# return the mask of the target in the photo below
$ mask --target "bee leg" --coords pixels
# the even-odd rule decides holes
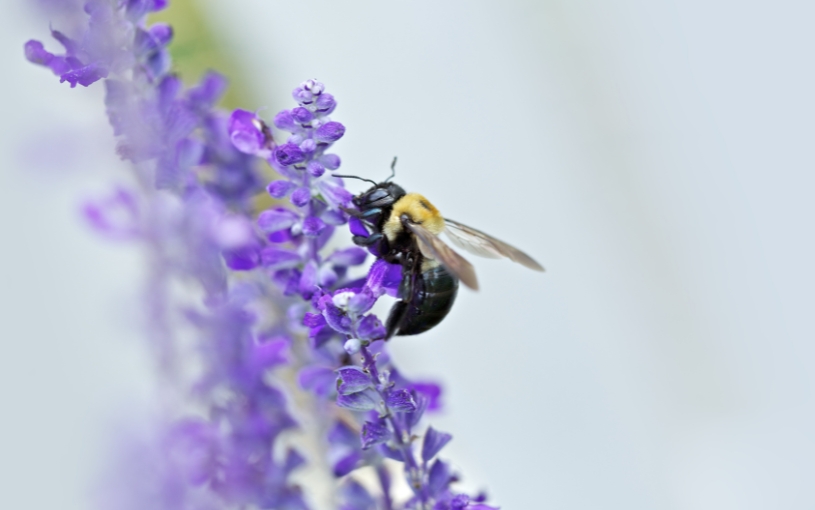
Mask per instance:
[[[386,321],[386,335],[384,338],[385,342],[397,333],[399,327],[405,318],[408,307],[408,302],[403,300],[397,302],[391,309],[388,317]]]
[[[362,213],[359,210],[355,209],[348,208],[343,206],[339,206],[340,210],[341,210],[350,216],[359,218]]]
[[[398,332],[407,317],[407,312],[409,308],[409,303],[413,296],[414,285],[416,276],[416,270],[420,261],[417,259],[412,261],[413,269],[410,270],[409,275],[405,281],[404,279],[400,286],[399,293],[400,300],[392,307],[386,322],[386,335],[384,340],[387,341]]]
[[[356,235],[352,237],[352,241],[358,246],[367,247],[381,242],[385,237],[382,233],[376,233],[367,237],[363,236]]]
[[[382,214],[383,210],[380,208],[375,208],[369,209],[364,212],[354,209],[347,208],[340,205],[341,210],[350,216],[358,218],[364,220],[370,220]]]
[[[372,253],[379,258],[381,255],[389,253],[389,244],[387,239],[382,233],[376,233],[367,237],[363,236],[353,236],[352,241],[358,246],[372,248]],[[393,263],[391,260],[386,258],[387,261]]]

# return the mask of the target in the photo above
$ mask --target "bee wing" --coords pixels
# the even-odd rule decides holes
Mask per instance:
[[[474,269],[470,263],[460,255],[454,251],[438,237],[420,225],[409,221],[404,223],[410,231],[417,237],[423,254],[439,262],[465,285],[474,290],[478,290],[478,284]]]
[[[445,231],[455,245],[471,253],[488,258],[496,258],[505,257],[535,271],[544,271],[543,267],[528,255],[516,248],[504,242],[494,238],[480,231],[449,219],[445,218]]]

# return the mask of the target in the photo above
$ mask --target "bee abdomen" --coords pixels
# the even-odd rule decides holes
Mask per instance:
[[[437,266],[421,273],[415,284],[415,288],[412,295],[409,299],[406,315],[398,330],[397,335],[415,335],[428,330],[440,323],[449,312],[455,299],[458,288],[458,280],[442,266]]]

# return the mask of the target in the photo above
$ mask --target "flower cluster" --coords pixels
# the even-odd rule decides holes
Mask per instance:
[[[167,49],[173,30],[164,24],[146,25],[145,16],[166,6],[166,0],[86,0],[86,28],[70,35],[51,30],[64,52],[49,53],[39,40],[24,45],[26,59],[49,68],[72,87],[104,82],[106,112],[117,139],[117,152],[134,168],[134,189],[116,188],[108,197],[86,205],[83,213],[90,224],[107,238],[141,242],[152,261],[148,290],[149,334],[174,401],[165,402],[159,459],[163,481],[145,493],[166,495],[154,508],[269,508],[299,510],[310,507],[309,487],[296,487],[290,476],[304,464],[327,464],[334,479],[334,501],[342,510],[404,509],[441,510],[489,510],[482,495],[471,497],[453,490],[458,477],[438,455],[452,436],[420,423],[426,414],[439,409],[440,387],[432,382],[411,381],[399,372],[384,347],[385,327],[371,309],[382,296],[399,297],[402,269],[377,257],[366,273],[356,273],[370,254],[360,247],[331,248],[338,227],[348,224],[355,235],[367,235],[360,223],[348,217],[352,196],[335,172],[342,163],[331,147],[345,135],[345,126],[331,119],[338,103],[319,81],[307,80],[292,92],[296,107],[278,113],[269,126],[255,113],[239,109],[227,115],[215,106],[226,88],[225,78],[210,72],[196,86],[186,89],[174,73]],[[320,423],[323,462],[300,454],[294,431],[300,428],[294,416]],[[266,164],[280,176],[265,188],[276,204],[256,215],[252,198],[264,189],[259,168]],[[398,502],[392,478],[394,463],[399,463],[413,496]],[[355,473],[364,466],[372,467],[379,483],[378,491],[362,485]],[[193,283],[198,292],[192,300],[172,292],[177,283]],[[311,403],[293,412],[293,402],[302,400],[304,389]]]
[[[226,80],[215,72],[206,74],[197,86],[185,89],[179,77],[171,73],[171,60],[166,48],[172,37],[172,28],[163,24],[146,25],[145,15],[166,7],[164,0],[89,0],[83,5],[87,18],[84,30],[70,36],[53,29],[52,34],[65,50],[61,55],[48,52],[39,40],[25,43],[25,55],[30,61],[49,67],[65,83],[88,86],[104,79],[106,112],[117,139],[119,156],[133,163],[138,190],[118,188],[106,198],[86,205],[83,211],[91,226],[108,238],[140,241],[149,251],[151,267],[147,299],[150,335],[166,378],[178,386],[164,389],[167,395],[181,394],[174,413],[163,418],[161,466],[154,466],[166,478],[144,493],[161,492],[171,480],[179,481],[157,507],[182,508],[207,500],[207,508],[253,505],[264,508],[307,509],[301,490],[289,482],[289,475],[305,461],[294,448],[281,449],[279,437],[297,426],[288,410],[288,397],[274,376],[276,367],[289,364],[290,338],[251,311],[256,302],[263,299],[263,286],[253,282],[231,283],[229,268],[253,267],[253,259],[245,260],[257,242],[251,217],[251,198],[263,189],[254,158],[236,149],[228,135],[228,115],[214,107],[226,88]],[[194,336],[193,354],[200,360],[201,372],[190,378],[181,359],[185,333]],[[191,282],[204,292],[201,301],[185,302],[172,295],[177,281]]]
[[[205,374],[195,390],[211,403],[209,419],[185,419],[174,427],[177,440],[173,446],[187,462],[188,478],[192,484],[207,486],[226,501],[241,505],[253,504],[261,508],[307,509],[299,488],[285,483],[290,474],[306,461],[294,448],[287,448],[283,454],[276,457],[273,447],[281,433],[297,425],[286,409],[287,399],[283,392],[268,383],[265,378],[271,369],[288,363],[289,338],[281,335],[267,336],[253,334],[252,327],[256,319],[242,304],[237,296],[230,302],[211,307],[205,314],[190,312],[190,320],[199,327],[203,337]]]
[[[52,36],[64,47],[64,54],[56,55],[45,50],[41,42],[33,40],[25,44],[25,56],[31,62],[49,67],[60,78],[60,82],[69,82],[72,88],[79,84],[86,87],[113,73],[124,73],[137,66],[145,73],[155,77],[166,73],[170,66],[170,58],[163,49],[172,39],[172,30],[167,24],[155,24],[148,28],[143,27],[141,21],[147,13],[163,9],[167,4],[167,0],[130,0],[126,2],[114,2],[107,0],[89,0],[83,7],[89,17],[88,28],[77,38],[71,38],[52,28]]]
[[[386,294],[396,298],[402,277],[401,267],[377,258],[364,279],[350,279],[346,268],[364,263],[367,253],[360,248],[337,249],[325,257],[322,252],[335,227],[349,221],[345,211],[352,197],[331,172],[340,166],[340,157],[326,152],[345,132],[343,125],[328,118],[336,107],[336,101],[319,82],[308,80],[292,92],[299,106],[276,114],[273,126],[290,133],[284,144],[275,144],[271,129],[254,113],[237,109],[230,118],[230,137],[238,149],[266,160],[284,179],[273,181],[266,189],[274,199],[290,201],[291,207],[277,206],[261,213],[256,223],[266,236],[259,250],[262,264],[285,295],[308,300],[312,310],[304,312],[301,323],[308,328],[310,353],[298,375],[301,386],[329,405],[351,413],[334,412],[335,420],[327,435],[333,475],[342,478],[362,466],[374,466],[382,489],[381,504],[386,508],[395,508],[390,493],[390,478],[385,459],[401,462],[413,496],[403,508],[446,510],[451,509],[488,509],[481,498],[454,493],[449,486],[457,480],[447,463],[435,457],[452,437],[429,426],[424,433],[419,454],[414,451],[415,433],[425,411],[438,409],[439,386],[433,384],[412,382],[401,376],[383,348],[384,328],[379,318],[370,312],[377,300]],[[343,508],[357,510],[375,508],[376,497],[354,482],[346,482],[346,493],[351,495]],[[352,217],[349,228],[356,235],[368,235]],[[297,315],[303,306],[295,299],[290,307],[290,315]]]

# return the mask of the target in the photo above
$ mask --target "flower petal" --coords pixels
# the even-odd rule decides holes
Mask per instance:
[[[93,83],[108,76],[108,72],[107,68],[95,64],[91,64],[62,74],[60,79],[60,83],[67,81],[73,89],[78,84],[87,87]]]
[[[148,30],[150,34],[157,43],[162,46],[165,46],[171,42],[173,35],[173,31],[172,27],[168,24],[164,23],[156,23],[151,25]]]
[[[378,445],[378,449],[379,453],[386,457],[400,462],[404,462],[404,457],[401,451],[390,447],[387,443],[383,443]]]
[[[336,462],[333,466],[333,473],[335,477],[342,477],[348,474],[358,467],[361,463],[362,457],[359,452],[351,452]]]
[[[341,420],[336,420],[333,425],[329,430],[326,437],[330,445],[339,446],[346,446],[354,449],[358,448],[359,444],[358,434],[346,423]]]
[[[293,268],[301,263],[301,256],[297,253],[285,249],[274,247],[266,247],[261,252],[261,261],[263,265],[269,269],[274,270]]]
[[[361,220],[355,217],[351,216],[349,219],[349,228],[352,234],[356,236],[366,237],[366,238],[370,235],[367,229],[364,225]]]
[[[278,146],[274,151],[274,159],[280,164],[284,166],[290,166],[301,162],[305,160],[305,155],[298,145],[290,142]]]
[[[304,299],[310,299],[310,298],[317,288],[318,270],[316,261],[310,260],[304,267],[299,286],[299,290]]]
[[[345,134],[345,128],[340,122],[331,121],[319,127],[314,134],[315,138],[319,141],[331,143],[340,139]]]
[[[365,450],[369,449],[373,446],[386,442],[392,437],[392,433],[384,420],[380,420],[375,422],[366,421],[363,425],[361,433],[361,437],[362,449]]]
[[[277,180],[272,182],[266,187],[267,191],[272,197],[277,199],[281,199],[288,195],[296,186],[295,184],[289,181],[285,180]]]
[[[422,395],[428,400],[427,411],[429,412],[441,410],[442,406],[441,401],[442,388],[439,384],[431,382],[414,382],[409,384],[408,383],[408,388]]]
[[[303,225],[303,234],[307,236],[313,237],[317,236],[326,228],[326,224],[318,217],[312,217],[314,216],[305,218]]]
[[[295,211],[282,207],[277,207],[272,209],[261,212],[257,221],[259,227],[266,232],[274,232],[289,228],[299,221],[300,217]]]
[[[348,478],[345,482],[340,491],[342,501],[341,510],[370,510],[378,507],[376,501],[366,490],[366,489],[352,478]]]
[[[326,93],[322,93],[317,99],[315,103],[316,107],[316,111],[320,114],[325,115],[330,115],[334,110],[337,104],[335,99],[333,95]]]
[[[291,114],[295,122],[302,124],[307,125],[314,119],[314,115],[310,111],[302,107],[298,107],[291,110]]]
[[[339,168],[341,164],[341,160],[339,156],[335,154],[324,154],[319,158],[319,162],[327,169],[331,170],[335,170]]]
[[[422,458],[425,462],[429,462],[453,437],[449,434],[437,431],[431,427],[428,428],[424,438],[422,448]]]
[[[337,399],[337,406],[355,411],[369,411],[377,408],[379,401],[378,396],[370,390],[344,395],[339,395]]]
[[[436,460],[430,469],[428,477],[428,491],[433,496],[441,495],[447,488],[452,480],[452,475],[448,465],[440,460]]]
[[[318,314],[306,312],[303,319],[303,325],[310,327],[319,327],[325,325],[326,321],[322,314]]]
[[[307,172],[314,177],[319,177],[323,175],[325,171],[325,167],[317,161],[312,161],[307,164]]]
[[[338,210],[330,209],[326,209],[320,217],[326,224],[334,226],[345,224],[347,220],[344,212]]]
[[[341,206],[345,206],[349,204],[353,196],[349,191],[344,188],[339,184],[328,181],[322,180],[318,182],[317,187],[325,200],[332,208],[337,209]]]
[[[337,370],[337,377],[336,381],[337,387],[337,391],[342,395],[346,395],[362,391],[371,387],[372,383],[370,376],[360,368],[355,366],[346,366]]]
[[[237,109],[231,115],[228,122],[228,132],[232,143],[235,148],[244,153],[255,155],[266,158],[271,154],[270,146],[271,142],[271,137],[266,126],[254,113],[245,110]]]
[[[348,301],[347,306],[349,313],[356,315],[360,315],[370,310],[376,301],[376,297],[367,289],[362,289],[362,291],[353,295]],[[367,324],[367,329],[375,325],[372,324]],[[360,324],[360,328],[362,328],[365,319]],[[365,318],[371,317],[376,318],[373,316],[368,316]]]
[[[252,355],[253,361],[258,367],[267,368],[287,363],[289,355],[289,349],[292,341],[288,338],[283,336],[279,336],[254,344],[254,351]]]
[[[351,324],[351,319],[339,308],[331,302],[327,302],[325,305],[324,315],[329,326],[330,326],[335,330],[341,333],[350,335],[352,333]]]
[[[302,207],[309,203],[311,196],[311,190],[307,187],[300,187],[295,189],[290,198],[292,204],[298,207]]]
[[[261,256],[257,246],[244,246],[223,251],[222,255],[227,266],[231,269],[238,271],[246,271],[256,268],[261,261]]]
[[[355,266],[363,264],[368,254],[365,250],[359,247],[352,247],[348,248],[337,250],[330,255],[327,259],[327,261],[334,265],[341,266]]]
[[[381,339],[385,337],[386,331],[380,320],[375,315],[371,314],[365,316],[360,322],[357,328],[357,333],[360,339],[372,341]]]
[[[313,393],[319,396],[326,397],[334,390],[335,375],[334,370],[327,367],[315,366],[307,366],[298,372],[298,382],[300,387]]]
[[[273,120],[274,125],[280,129],[288,131],[292,131],[295,127],[295,121],[290,110],[283,110],[276,115]]]
[[[412,395],[406,389],[398,389],[400,390],[393,391],[387,396],[386,403],[391,410],[399,412],[409,412],[417,409],[417,405]]]

